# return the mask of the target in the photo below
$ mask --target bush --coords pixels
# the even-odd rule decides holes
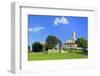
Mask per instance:
[[[43,46],[40,42],[36,42],[32,44],[32,52],[42,52],[43,48]]]
[[[82,53],[86,55],[88,55],[88,50],[87,49],[83,49],[83,52]]]

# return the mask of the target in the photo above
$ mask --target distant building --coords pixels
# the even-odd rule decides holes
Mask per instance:
[[[66,41],[63,46],[63,49],[77,49],[78,47],[78,45],[76,43],[76,33],[74,32],[72,32],[72,39]]]

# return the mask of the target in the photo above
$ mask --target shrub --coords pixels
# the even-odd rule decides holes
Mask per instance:
[[[43,48],[43,46],[40,42],[36,42],[32,44],[32,52],[42,52]]]

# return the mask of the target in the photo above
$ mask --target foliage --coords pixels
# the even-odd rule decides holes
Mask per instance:
[[[45,51],[48,51],[48,47],[46,43],[45,42],[45,47],[44,45]]]
[[[47,48],[49,49],[51,49],[55,48],[55,47],[58,43],[58,41],[59,43],[58,38],[54,37],[56,36],[49,35],[46,40]]]
[[[87,48],[88,45],[87,40],[86,40],[82,38],[78,38],[76,42],[78,45],[78,47],[85,48]]]
[[[43,50],[43,46],[40,42],[36,42],[32,44],[32,51],[35,52],[41,52]]]
[[[88,41],[82,38],[78,38],[76,42],[78,45],[79,48],[80,46],[83,50],[83,53],[87,54],[88,52],[87,47],[88,49]]]

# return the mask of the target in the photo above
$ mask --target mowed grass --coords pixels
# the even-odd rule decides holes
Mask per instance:
[[[61,54],[59,53],[53,53],[49,54],[41,53],[43,54],[39,53],[40,54],[37,53],[35,54],[31,52],[28,53],[28,59],[29,61],[36,60],[51,60],[64,59],[77,59],[84,58],[88,58],[88,56],[80,53],[81,52],[77,51],[75,52],[70,52],[66,53],[66,52]],[[72,50],[71,49],[71,51],[72,51]]]

